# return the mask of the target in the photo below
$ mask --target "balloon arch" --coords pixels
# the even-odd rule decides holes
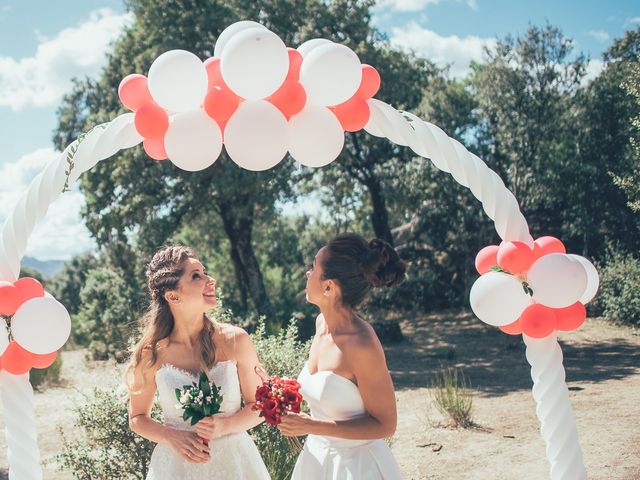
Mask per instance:
[[[533,239],[515,198],[497,174],[456,140],[447,136],[440,128],[374,98],[381,84],[376,68],[363,64],[350,48],[321,38],[305,42],[297,49],[287,48],[279,37],[260,24],[246,20],[229,26],[218,38],[213,57],[203,62],[189,51],[175,50],[160,55],[152,64],[147,77],[135,73],[124,78],[118,90],[123,105],[132,111],[96,127],[73,142],[34,179],[3,226],[0,247],[0,315],[11,318],[9,322],[0,322],[0,382],[11,479],[42,479],[29,369],[49,366],[69,336],[71,323],[68,311],[32,278],[18,278],[29,235],[51,205],[79,176],[99,162],[142,142],[147,155],[156,160],[170,159],[177,167],[194,172],[214,164],[224,146],[231,159],[244,169],[258,171],[272,168],[288,154],[305,166],[320,167],[334,161],[343,149],[345,133],[361,130],[409,148],[471,190],[493,222],[503,243],[482,248],[475,261],[480,276],[471,288],[470,304],[477,317],[511,335],[522,334],[533,381],[533,390],[552,479],[587,478],[566,384],[562,352],[557,340],[557,331],[577,329],[585,320],[585,304],[592,299],[598,289],[598,275],[591,262],[577,255],[567,255],[561,240],[550,237]]]

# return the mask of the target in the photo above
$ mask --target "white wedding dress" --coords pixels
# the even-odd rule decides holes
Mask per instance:
[[[308,435],[304,448],[298,458],[291,480],[395,480],[401,478],[400,470],[389,448],[382,439],[372,440],[350,440],[327,436]],[[358,387],[348,379],[330,371],[319,371],[311,375],[306,364],[298,377],[303,397],[311,408],[311,417],[328,420],[347,420],[367,415]]]
[[[264,480],[270,477],[257,448],[247,432],[242,432],[210,440],[209,445],[211,451],[209,461],[199,464],[189,463],[181,457],[167,444],[158,444],[153,451],[146,480],[207,480],[211,479]],[[161,408],[163,412],[165,425],[173,428],[185,430],[196,430],[189,423],[182,420],[182,412],[176,408],[175,388],[180,388],[198,380],[193,374],[169,364],[163,364],[156,373],[156,380]],[[221,390],[223,397],[221,412],[215,415],[226,416],[234,414],[241,408],[241,393],[236,364],[230,360],[216,363],[210,372],[210,378]]]

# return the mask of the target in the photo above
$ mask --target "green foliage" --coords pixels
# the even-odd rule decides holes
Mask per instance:
[[[80,292],[81,306],[74,318],[74,336],[77,344],[87,347],[91,356],[94,360],[104,360],[108,358],[114,358],[118,361],[124,361],[126,357],[127,345],[132,333],[136,318],[132,318],[133,309],[131,303],[132,294],[126,281],[118,273],[103,267],[88,271],[85,284]]]
[[[87,395],[83,404],[75,408],[76,418],[74,423],[75,431],[80,432],[79,437],[70,437],[61,427],[59,431],[63,439],[62,450],[56,457],[59,469],[70,471],[74,478],[81,480],[107,480],[116,479],[129,480],[145,478],[154,444],[131,431],[129,427],[127,403],[120,393],[113,389],[96,389],[91,395]],[[162,417],[158,407],[153,407],[152,418],[161,422]]]
[[[80,293],[85,284],[87,276],[91,270],[97,268],[100,263],[96,256],[89,254],[78,255],[66,262],[61,270],[51,280],[51,289],[56,299],[62,303],[71,315],[77,314],[81,305]]]
[[[63,363],[62,352],[59,352],[54,362],[48,367],[44,369],[32,369],[29,374],[29,379],[32,386],[38,390],[42,390],[49,386],[59,384],[60,382],[60,375]]]
[[[302,343],[297,340],[298,334],[297,328],[293,322],[285,329],[281,330],[278,334],[267,336],[265,322],[261,321],[252,337],[259,357],[270,376],[280,375],[296,378],[302,368],[307,357],[311,342]],[[273,480],[289,480],[299,452],[280,434],[278,429],[263,423],[251,431],[251,435],[255,442]]]
[[[453,426],[467,428],[474,425],[471,414],[473,405],[473,398],[470,389],[470,382],[461,369],[441,368],[439,372],[432,383],[433,395],[437,409],[447,418]]]
[[[640,326],[640,291],[638,287],[640,283],[640,260],[637,255],[628,254],[618,251],[611,251],[603,263],[599,266],[600,284],[596,307],[601,311],[604,316],[616,322],[637,326]]]

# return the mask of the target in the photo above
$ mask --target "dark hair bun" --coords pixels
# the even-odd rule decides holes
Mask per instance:
[[[374,287],[390,287],[399,284],[405,279],[406,271],[406,266],[405,261],[401,260],[396,250],[386,241],[379,239],[374,239],[369,242],[367,251],[361,259],[360,268],[366,280]]]

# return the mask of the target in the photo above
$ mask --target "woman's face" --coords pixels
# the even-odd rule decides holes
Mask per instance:
[[[200,305],[205,311],[216,306],[216,300],[215,291],[216,281],[206,273],[206,270],[199,260],[194,258],[189,258],[184,261],[184,272],[178,283],[178,287],[177,294],[182,304],[195,307]]]
[[[322,261],[326,252],[326,247],[322,247],[317,253],[314,259],[311,267],[306,273],[307,280],[306,285],[306,298],[308,302],[317,305],[319,305],[326,300],[325,294],[325,280],[323,280],[323,276]]]

